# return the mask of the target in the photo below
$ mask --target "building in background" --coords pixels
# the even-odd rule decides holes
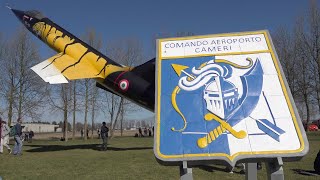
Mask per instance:
[[[42,133],[57,132],[61,132],[61,128],[59,128],[59,125],[48,124],[38,123],[22,123],[21,125],[23,129],[22,128],[22,132],[26,132],[33,131],[35,133]],[[11,126],[15,125],[15,123],[12,123]]]

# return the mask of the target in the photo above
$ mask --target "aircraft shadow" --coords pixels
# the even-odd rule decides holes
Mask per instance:
[[[205,171],[210,172],[220,171],[223,172],[228,172],[229,174],[230,170],[231,169],[226,168],[209,165],[195,165],[197,166],[193,166],[193,168],[198,168]],[[232,172],[236,174],[244,174],[244,171],[237,171],[233,170]]]
[[[25,151],[28,152],[48,152],[61,151],[79,149],[89,149],[99,151],[101,151],[101,144],[90,144],[72,145],[32,145],[26,144],[28,145],[23,145],[26,146],[31,147],[33,148]],[[119,151],[138,150],[142,150],[153,149],[153,147],[135,147],[125,148],[113,147],[110,145],[109,144],[107,150],[110,151]]]
[[[296,174],[298,174],[308,176],[320,176],[320,174],[317,174],[317,172],[312,170],[308,170],[296,169],[292,169],[292,171]]]

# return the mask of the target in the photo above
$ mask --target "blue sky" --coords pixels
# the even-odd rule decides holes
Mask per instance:
[[[47,1],[39,0],[0,0],[0,31],[9,35],[22,25],[11,12],[4,6],[8,3],[12,8],[22,10],[38,10],[53,21],[72,33],[77,36],[81,36],[88,28],[94,28],[102,37],[104,43],[121,39],[134,37],[140,39],[143,43],[148,59],[152,56],[154,52],[152,44],[155,36],[160,33],[192,32],[196,35],[261,30],[266,29],[272,32],[280,26],[292,27],[296,17],[304,14],[308,9],[309,5],[309,1],[305,0],[269,0],[265,1],[253,0],[192,0],[158,0],[154,1],[150,0],[120,0],[114,1],[104,0],[89,1],[81,0],[72,1],[62,0]],[[39,40],[35,39],[40,48],[40,53],[44,60],[52,55],[52,50]],[[147,111],[144,111],[130,115],[135,119],[142,116],[148,117],[153,115]]]
[[[86,29],[93,28],[102,35],[104,42],[115,40],[128,37],[135,37],[142,40],[146,49],[150,47],[155,35],[159,33],[172,33],[184,31],[187,32],[192,32],[197,35],[258,30],[267,29],[272,32],[281,25],[291,27],[294,23],[295,17],[303,14],[307,9],[309,5],[309,1],[305,0],[270,0],[266,1],[252,0],[219,0],[191,0],[187,1],[179,0],[163,0],[159,1],[145,0],[138,0],[134,1],[130,0],[104,1],[100,0],[94,1],[76,0],[78,1],[57,0],[53,1],[33,0],[0,0],[0,19],[2,23],[0,30],[9,33],[16,29],[20,24],[10,11],[4,7],[7,3],[14,8],[22,10],[28,10],[35,9],[40,11],[52,20],[72,33],[79,36],[84,33]]]

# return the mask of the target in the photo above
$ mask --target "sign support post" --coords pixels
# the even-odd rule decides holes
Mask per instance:
[[[193,168],[189,168],[187,164],[187,161],[183,161],[181,165],[180,166],[180,179],[183,180],[193,180],[192,169]]]
[[[256,180],[257,178],[257,163],[245,163],[245,170],[246,176],[246,180]]]
[[[282,159],[281,157],[277,157],[277,159],[275,159],[271,162],[266,163],[267,170],[268,180],[284,180],[283,163]]]

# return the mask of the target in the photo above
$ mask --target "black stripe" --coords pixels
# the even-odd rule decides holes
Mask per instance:
[[[73,66],[76,66],[79,62],[80,64],[81,59],[88,53],[89,53],[88,48],[86,51],[80,58],[77,62],[68,66],[60,72],[62,73],[68,69],[69,68]]]

